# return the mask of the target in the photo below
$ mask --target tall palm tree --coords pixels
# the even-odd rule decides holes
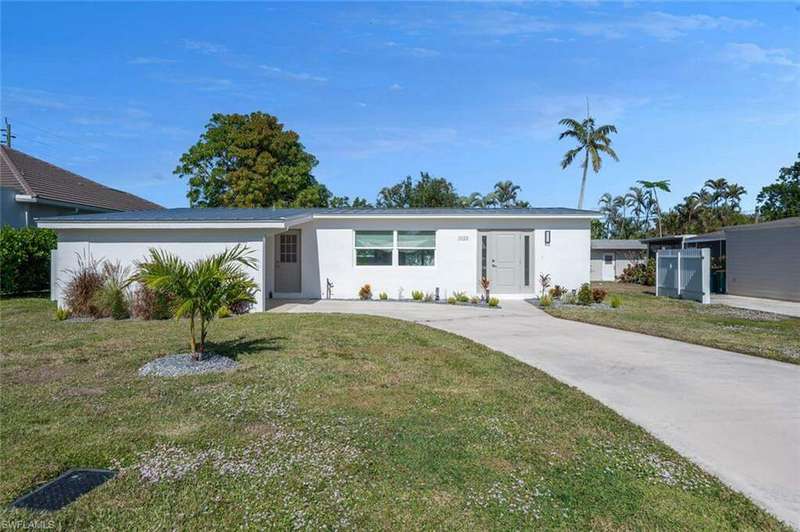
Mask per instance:
[[[514,205],[517,199],[518,191],[522,188],[518,185],[515,185],[511,180],[496,182],[492,193],[499,206],[506,208]]]
[[[609,136],[613,133],[618,133],[615,125],[603,125],[596,128],[594,120],[590,115],[584,120],[580,122],[571,118],[565,118],[559,121],[560,125],[568,127],[559,135],[559,140],[568,137],[575,139],[578,145],[566,152],[561,163],[562,169],[566,169],[575,159],[579,154],[584,153],[583,170],[580,192],[577,208],[582,209],[587,177],[590,161],[594,172],[598,173],[602,165],[601,153],[605,153],[615,160],[619,160],[617,155],[611,146],[611,140]]]
[[[631,208],[633,213],[636,218],[636,223],[637,229],[641,229],[641,217],[644,213],[647,206],[647,195],[642,188],[633,186],[625,196],[627,206]]]
[[[604,223],[606,231],[609,235],[613,234],[612,225],[616,223],[616,219],[619,212],[619,208],[613,196],[609,193],[604,193],[600,198],[598,202],[599,210],[604,217],[605,223]]]
[[[743,186],[733,183],[728,185],[726,193],[726,199],[729,203],[730,207],[737,212],[741,209],[741,202],[742,196],[746,194],[746,190]]]
[[[720,201],[725,201],[728,188],[728,181],[724,178],[719,178],[717,179],[709,179],[705,181],[704,188],[708,188],[711,192],[711,199],[712,207],[717,207]]]
[[[256,269],[256,262],[249,254],[248,247],[239,244],[220,253],[188,263],[167,251],[151,248],[148,260],[138,264],[137,280],[152,289],[170,294],[173,304],[172,312],[176,319],[188,316],[190,327],[190,347],[192,355],[195,359],[201,358],[204,351],[209,325],[221,308],[242,302],[255,303],[254,295],[258,288],[252,278],[244,271],[244,267]],[[199,343],[196,333],[196,322],[199,318]]]
[[[665,192],[670,192],[670,180],[659,180],[657,181],[641,180],[636,181],[647,189],[652,191],[654,199],[655,213],[657,217],[659,232],[659,236],[663,236],[661,221],[661,211],[658,199],[657,191],[661,190]]]

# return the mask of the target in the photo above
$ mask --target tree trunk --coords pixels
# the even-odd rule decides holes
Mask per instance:
[[[196,315],[192,314],[190,320],[190,344],[191,354],[192,358],[197,359],[196,339],[195,338],[195,316]]]
[[[207,323],[205,318],[201,314],[201,321],[200,342],[199,346],[201,357],[205,350],[205,343],[207,332]]]
[[[656,209],[657,219],[659,231],[659,237],[663,236],[662,232],[661,219],[661,214],[660,207],[657,194],[657,192],[654,188],[654,193],[656,204]]]
[[[587,148],[586,150],[585,160],[583,166],[583,173],[580,192],[578,204],[578,209],[583,209],[583,203],[587,176],[589,160],[589,153]]]

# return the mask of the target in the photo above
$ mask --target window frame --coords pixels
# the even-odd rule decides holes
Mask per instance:
[[[436,230],[413,230],[406,229],[402,230],[395,230],[395,246],[397,258],[397,262],[396,266],[400,268],[435,268],[437,263],[436,258]],[[421,264],[417,265],[409,264],[400,264],[400,252],[408,250],[414,251],[421,250],[433,250],[433,263],[428,265]],[[433,246],[418,246],[412,247],[405,245],[401,247],[400,242],[400,233],[433,233]]]
[[[353,229],[353,263],[355,267],[364,268],[380,268],[393,267],[395,264],[396,237],[396,231],[392,230],[365,229],[357,230]],[[392,233],[392,242],[391,246],[357,246],[357,232],[366,233]],[[390,264],[358,264],[358,250],[388,250],[390,253]]]
[[[385,268],[389,267],[402,268],[437,268],[437,229],[352,229],[352,243],[353,249],[352,253],[353,261],[353,266],[357,268]],[[429,265],[400,265],[400,250],[433,250],[433,264]],[[358,264],[358,250],[363,250],[366,249],[374,249],[387,250],[391,252],[391,264]],[[392,246],[356,246],[357,233],[386,233],[391,231],[392,237]],[[432,246],[424,246],[414,247],[405,245],[401,247],[399,243],[399,235],[401,232],[406,233],[432,233],[434,241]]]

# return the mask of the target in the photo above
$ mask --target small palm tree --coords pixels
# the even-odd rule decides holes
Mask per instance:
[[[717,179],[708,179],[704,184],[704,188],[710,189],[711,193],[711,197],[712,207],[716,207],[720,201],[726,200],[726,196],[728,189],[728,181],[724,178],[719,178]]]
[[[168,252],[154,248],[150,249],[149,261],[138,263],[137,280],[152,289],[171,294],[173,305],[172,311],[176,320],[187,316],[190,321],[190,346],[193,358],[198,359],[203,355],[209,325],[221,308],[243,302],[254,303],[257,285],[242,267],[256,268],[255,260],[248,255],[249,251],[245,246],[239,244],[220,253],[189,263]],[[196,320],[200,320],[199,343],[196,334]]]
[[[561,163],[562,169],[566,169],[580,153],[584,151],[583,173],[578,204],[578,208],[582,209],[588,169],[590,161],[594,172],[598,173],[602,165],[601,153],[605,153],[615,160],[619,160],[617,155],[611,146],[610,134],[618,132],[614,125],[605,125],[596,127],[594,120],[590,115],[581,122],[571,118],[562,119],[559,124],[568,128],[560,134],[559,140],[569,136],[577,141],[578,146],[566,152]]]
[[[745,187],[734,183],[728,185],[725,196],[726,196],[726,200],[734,211],[739,211],[741,207],[741,197],[747,193]]]
[[[653,193],[655,210],[654,211],[657,217],[659,232],[659,236],[663,236],[661,221],[661,212],[660,205],[658,200],[657,191],[661,190],[665,192],[670,192],[670,181],[668,180],[651,181],[645,180],[638,180],[637,182]]]

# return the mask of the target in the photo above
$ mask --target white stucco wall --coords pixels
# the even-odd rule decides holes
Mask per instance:
[[[190,229],[167,230],[163,229],[58,229],[58,246],[54,253],[56,282],[54,299],[63,306],[63,289],[70,277],[68,270],[76,269],[78,256],[90,256],[96,260],[118,261],[124,266],[133,266],[136,261],[144,259],[148,255],[149,249],[154,247],[166,250],[176,254],[186,260],[193,260],[219,252],[238,243],[243,243],[249,247],[257,263],[257,269],[251,271],[252,278],[263,288],[264,271],[263,248],[264,230],[244,229],[210,229],[206,230]],[[264,292],[262,288],[256,296],[258,300],[255,310],[263,309]]]
[[[471,295],[479,293],[479,236],[480,231],[503,230],[533,231],[531,285],[529,294],[538,289],[538,275],[543,272],[551,274],[552,284],[559,284],[568,288],[577,288],[583,283],[589,281],[589,257],[590,233],[588,220],[543,219],[513,220],[486,219],[482,220],[334,219],[320,219],[296,226],[301,232],[302,264],[302,293],[291,296],[310,298],[324,297],[327,278],[334,283],[332,298],[354,298],[362,285],[369,283],[375,296],[384,291],[392,298],[410,298],[412,289],[433,293],[438,286],[442,298],[458,290]],[[435,267],[386,266],[356,266],[354,252],[354,230],[436,230],[436,250]],[[271,235],[267,244],[267,290],[273,292],[274,243]],[[544,230],[551,230],[551,244],[546,246],[544,242]]]
[[[610,249],[596,248],[591,250],[591,281],[602,281],[602,270],[604,259],[604,254],[614,254],[615,258],[615,277],[621,276],[625,269],[630,265],[644,262],[646,257],[646,250],[618,250]]]

